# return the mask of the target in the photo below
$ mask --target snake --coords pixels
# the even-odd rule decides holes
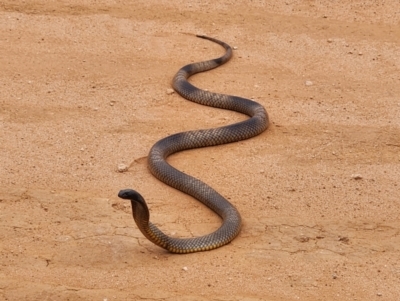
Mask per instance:
[[[206,183],[179,170],[170,165],[167,161],[168,156],[181,151],[230,143],[248,139],[258,135],[267,129],[269,122],[269,118],[267,112],[263,106],[255,101],[237,96],[215,93],[200,89],[188,82],[188,78],[197,73],[207,71],[222,65],[231,59],[233,52],[231,47],[226,43],[214,38],[202,35],[195,36],[221,45],[225,50],[225,54],[219,58],[189,64],[183,67],[177,72],[172,81],[172,87],[179,95],[188,100],[203,105],[235,111],[250,116],[246,120],[221,127],[187,131],[170,135],[158,141],[152,147],[147,158],[149,171],[158,179],[166,184],[187,194],[198,200],[217,214],[222,220],[220,227],[212,233],[197,237],[179,238],[169,236],[163,232],[154,224],[150,220],[150,213],[147,203],[140,193],[131,189],[124,189],[119,191],[118,196],[123,199],[130,200],[133,218],[137,226],[144,236],[156,245],[165,249],[172,253],[189,253],[216,249],[231,242],[240,232],[242,224],[242,218],[235,206],[231,204],[228,200]]]

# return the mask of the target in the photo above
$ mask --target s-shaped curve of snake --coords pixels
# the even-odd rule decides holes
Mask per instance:
[[[221,195],[208,185],[201,181],[176,169],[167,163],[166,158],[174,153],[190,149],[212,146],[244,140],[258,135],[267,129],[269,123],[268,114],[262,105],[251,100],[235,96],[214,93],[199,89],[189,83],[187,79],[194,74],[210,70],[227,62],[232,56],[232,49],[228,44],[213,38],[201,35],[196,36],[214,42],[225,48],[226,52],[223,56],[211,60],[189,64],[180,69],[174,77],[172,83],[174,90],[186,99],[203,105],[226,109],[242,113],[249,116],[249,119],[233,124],[216,128],[196,130],[178,133],[159,140],[151,149],[148,158],[148,167],[152,174],[161,181],[193,197],[208,207],[222,218],[222,225],[215,231],[204,236],[189,238],[174,238],[167,235],[149,221],[150,215],[147,204],[142,196],[136,191],[128,189],[121,190],[118,195],[121,198],[131,200],[133,217],[138,227],[145,237],[155,244],[173,253],[186,253],[210,250],[220,247],[230,242],[239,234],[241,227],[241,216],[235,207]]]

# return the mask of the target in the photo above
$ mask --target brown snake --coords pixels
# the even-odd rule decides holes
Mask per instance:
[[[233,205],[211,187],[201,181],[178,170],[167,163],[166,158],[174,153],[190,149],[224,144],[247,139],[255,136],[267,129],[269,121],[267,113],[263,106],[251,100],[235,96],[213,93],[199,89],[190,84],[187,80],[191,75],[215,68],[227,62],[232,56],[232,50],[229,45],[216,39],[201,35],[197,35],[197,37],[215,42],[225,48],[226,53],[219,58],[187,65],[180,69],[173,79],[172,85],[176,92],[188,100],[204,105],[236,111],[250,116],[248,120],[217,128],[188,131],[175,134],[162,139],[151,148],[148,158],[148,165],[151,172],[154,176],[166,184],[194,197],[212,210],[222,218],[222,225],[214,232],[200,237],[188,238],[173,238],[168,236],[149,221],[150,214],[144,198],[136,191],[129,189],[120,190],[118,197],[131,200],[133,217],[138,227],[145,236],[155,244],[174,253],[186,253],[210,250],[227,244],[237,236],[241,228],[241,218],[239,213]]]

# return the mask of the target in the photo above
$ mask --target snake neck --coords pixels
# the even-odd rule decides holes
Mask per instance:
[[[170,238],[165,234],[162,231],[149,221],[150,217],[150,214],[146,203],[144,199],[140,201],[135,200],[131,200],[132,210],[133,217],[139,229],[145,237],[155,244],[163,248],[168,248],[168,242]]]

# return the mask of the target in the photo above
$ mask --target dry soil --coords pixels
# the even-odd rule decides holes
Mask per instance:
[[[274,300],[400,300],[400,1],[243,1],[172,1],[38,0],[22,1],[2,0],[0,7],[0,300]],[[266,107],[271,120],[270,128],[258,137],[239,143],[184,152],[169,158],[172,165],[207,182],[236,205],[244,220],[243,232],[230,244],[214,251],[175,256],[152,244],[143,237],[132,220],[129,203],[117,198],[119,189],[131,187],[141,192],[149,203],[153,221],[167,233],[179,237],[191,237],[208,233],[218,227],[220,219],[196,201],[159,182],[147,170],[146,157],[151,146],[160,138],[179,131],[220,126],[245,119],[239,114],[193,104],[168,91],[174,72],[187,63],[213,58],[224,53],[220,46],[184,33],[204,34],[218,38],[236,47],[233,59],[223,67],[193,77],[190,81],[200,88],[252,98]],[[129,165],[128,172],[117,172],[118,164]]]

